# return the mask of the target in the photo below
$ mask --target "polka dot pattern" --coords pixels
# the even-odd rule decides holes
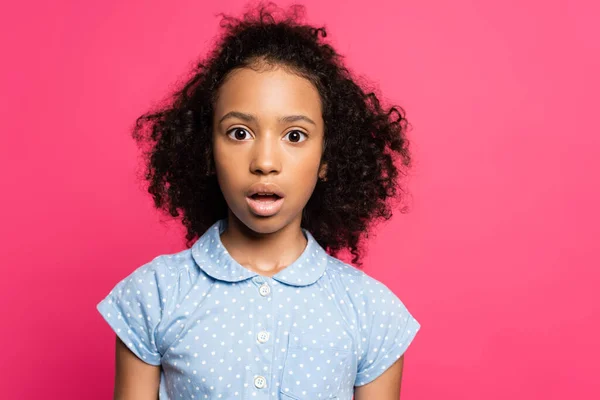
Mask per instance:
[[[110,326],[136,356],[148,364],[162,366],[159,399],[352,399],[354,387],[366,384],[378,377],[406,351],[420,327],[401,301],[389,288],[363,272],[327,254],[307,230],[303,230],[308,242],[304,251],[298,259],[273,277],[262,276],[243,267],[228,254],[220,239],[220,234],[226,229],[227,220],[216,221],[189,249],[173,254],[160,255],[137,269],[118,283],[96,307]]]

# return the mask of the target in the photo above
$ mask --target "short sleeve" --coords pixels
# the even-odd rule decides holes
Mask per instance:
[[[399,298],[386,286],[376,280],[365,275],[366,280],[363,290],[363,299],[364,305],[360,319],[360,353],[357,374],[354,386],[362,386],[374,380],[378,377],[403,355],[421,327],[419,322],[413,317]]]
[[[161,357],[157,344],[157,329],[162,317],[164,305],[166,301],[162,283],[166,275],[160,258],[156,258],[150,262],[140,267],[117,284],[103,300],[97,305],[97,309],[116,334],[138,358],[151,365],[160,365]]]

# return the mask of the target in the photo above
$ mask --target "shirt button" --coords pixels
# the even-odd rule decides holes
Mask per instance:
[[[260,343],[265,343],[269,338],[270,334],[266,331],[262,331],[258,333],[257,338]]]
[[[256,376],[254,379],[254,383],[257,388],[261,389],[266,387],[266,381],[265,377],[261,376]]]
[[[270,288],[268,284],[266,282],[259,287],[259,292],[262,296],[266,296],[270,294]]]

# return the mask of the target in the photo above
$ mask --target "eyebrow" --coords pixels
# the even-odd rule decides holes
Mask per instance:
[[[231,111],[226,114],[219,120],[219,124],[223,122],[225,119],[232,118],[237,118],[242,120],[246,122],[255,122],[259,119],[253,115],[237,111]],[[278,118],[278,123],[287,123],[299,121],[304,121],[316,126],[315,122],[306,116],[302,115],[289,115]]]

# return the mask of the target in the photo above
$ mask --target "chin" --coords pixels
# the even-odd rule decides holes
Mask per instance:
[[[290,217],[281,212],[268,217],[258,216],[248,210],[245,210],[240,213],[231,211],[237,219],[251,231],[261,234],[268,234],[276,232],[282,229],[294,220],[294,217]]]

